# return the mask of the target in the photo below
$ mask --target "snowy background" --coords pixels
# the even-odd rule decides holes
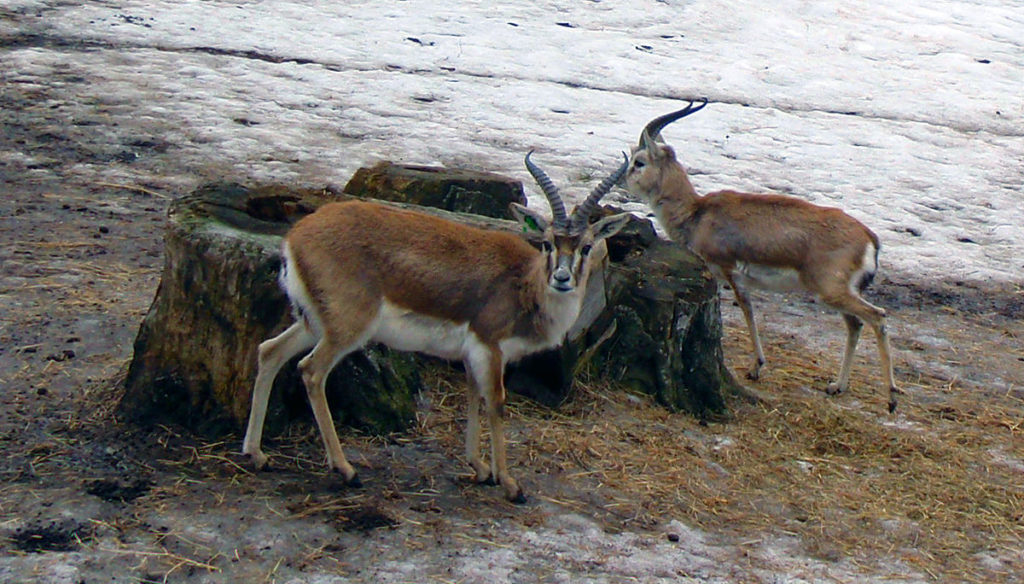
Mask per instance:
[[[528,148],[570,196],[580,196],[615,165],[649,118],[680,107],[680,100],[708,97],[708,109],[664,131],[702,193],[724,188],[780,192],[845,209],[877,231],[883,240],[883,268],[895,279],[936,278],[984,283],[1019,282],[1024,256],[1024,3],[988,1],[777,2],[652,0],[551,2],[465,1],[243,1],[171,0],[70,3],[5,0],[5,9],[29,15],[17,27],[0,20],[0,34],[46,34],[54,43],[112,45],[119,51],[65,52],[34,48],[11,51],[2,71],[4,83],[28,83],[51,74],[82,74],[92,81],[78,99],[82,118],[102,116],[107,126],[130,122],[143,139],[160,139],[191,171],[172,179],[182,192],[211,179],[280,181],[300,185],[344,184],[357,168],[381,159],[489,170],[529,180],[521,161]],[[144,185],[157,170],[124,164],[80,169],[105,181]],[[8,164],[32,165],[33,160],[4,160]]]

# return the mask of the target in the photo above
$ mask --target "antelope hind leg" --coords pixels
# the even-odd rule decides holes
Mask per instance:
[[[261,469],[266,466],[268,459],[261,449],[261,439],[269,399],[273,383],[281,368],[296,355],[314,345],[315,339],[301,322],[296,322],[279,335],[260,344],[258,352],[258,370],[252,397],[249,419],[241,453],[250,456],[256,468]]]

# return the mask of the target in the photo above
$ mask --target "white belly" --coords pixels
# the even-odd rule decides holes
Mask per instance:
[[[784,292],[802,289],[798,271],[792,268],[783,268],[758,264],[750,264],[741,262],[736,264],[736,269],[734,273],[739,285],[778,292]]]
[[[480,344],[475,335],[470,332],[468,323],[456,323],[414,313],[385,301],[382,306],[371,340],[401,351],[420,352],[448,360],[463,360],[470,350]]]
[[[370,336],[371,341],[382,343],[396,350],[422,353],[449,360],[462,360],[488,353],[488,349],[470,329],[468,322],[458,323],[418,314],[384,300]],[[525,356],[560,344],[579,313],[581,293],[571,294],[560,294],[551,299],[546,327],[547,334],[537,338],[507,338],[500,341],[499,346],[503,363],[514,362]]]

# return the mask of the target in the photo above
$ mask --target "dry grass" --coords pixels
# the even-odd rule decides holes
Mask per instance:
[[[928,574],[937,581],[987,582],[1024,571],[1024,493],[1019,466],[997,460],[1000,453],[1019,464],[1024,458],[1024,403],[1009,395],[984,397],[951,391],[949,381],[922,378],[909,388],[914,395],[929,395],[937,405],[919,405],[918,400],[904,399],[899,417],[887,416],[876,378],[854,376],[852,395],[831,398],[809,388],[821,388],[828,376],[805,351],[773,349],[771,369],[759,387],[771,400],[759,406],[738,405],[734,422],[704,426],[686,414],[672,414],[644,399],[584,382],[571,402],[556,412],[514,398],[511,416],[519,432],[512,437],[511,458],[521,467],[558,477],[568,485],[567,493],[600,493],[599,510],[613,524],[652,527],[675,518],[748,542],[779,535],[798,536],[809,554],[827,560],[847,558],[866,567]],[[463,409],[461,379],[439,380],[433,407],[420,419],[420,434],[438,440],[453,457],[461,452]],[[569,507],[594,510],[595,502],[562,499],[554,501]],[[729,346],[726,354],[744,355],[743,347]],[[1000,559],[982,566],[981,554]],[[729,331],[729,339],[744,339],[741,331]],[[863,362],[854,371],[872,372]]]

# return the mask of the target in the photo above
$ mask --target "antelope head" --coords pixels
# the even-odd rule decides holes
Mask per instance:
[[[551,222],[535,211],[519,204],[512,203],[513,213],[526,230],[534,230],[542,233],[541,251],[546,259],[547,282],[550,289],[557,293],[567,293],[583,289],[586,285],[591,266],[606,255],[605,239],[617,233],[628,221],[629,213],[622,213],[605,217],[592,224],[590,219],[598,209],[598,203],[625,174],[628,167],[628,158],[623,154],[624,160],[616,170],[595,187],[588,197],[569,214],[556,186],[544,171],[531,161],[532,151],[525,156],[526,167],[541,189],[552,210]]]
[[[628,169],[624,181],[624,185],[628,191],[649,198],[660,190],[667,172],[674,172],[682,169],[677,163],[676,155],[672,147],[664,143],[660,132],[669,124],[704,108],[708,103],[706,98],[697,106],[691,100],[686,107],[655,118],[648,123],[641,133],[638,144],[631,150]]]

